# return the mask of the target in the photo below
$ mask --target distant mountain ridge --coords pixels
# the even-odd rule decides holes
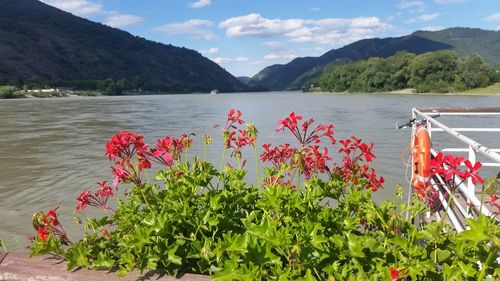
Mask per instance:
[[[468,55],[474,53],[478,53],[489,63],[496,66],[500,64],[500,31],[491,31],[469,28],[450,28],[439,31],[418,31],[406,36],[380,39],[381,38],[366,39],[355,42],[338,49],[331,50],[319,57],[305,57],[297,58],[284,65],[272,65],[263,69],[249,81],[247,85],[265,87],[271,90],[295,90],[300,89],[309,81],[319,76],[325,67],[330,64],[338,64],[353,61],[367,59],[371,57],[388,57],[399,51],[406,51],[418,54],[447,49],[456,51],[461,55]]]
[[[44,81],[83,80],[126,79],[132,81],[140,80],[146,88],[163,91],[176,92],[210,92],[213,88],[225,92],[234,91],[245,91],[249,88],[214,62],[204,57],[196,51],[155,42],[134,36],[124,31],[78,17],[35,0],[0,0],[0,81],[21,80],[36,78]]]

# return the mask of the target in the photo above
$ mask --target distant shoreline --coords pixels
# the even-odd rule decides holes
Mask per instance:
[[[361,94],[376,95],[383,94],[406,95],[411,95],[434,96],[495,96],[500,95],[500,83],[495,84],[485,88],[477,88],[473,89],[463,92],[436,93],[417,93],[415,89],[411,88],[395,90],[391,91],[379,92],[334,92],[314,91],[310,92],[316,93],[339,94]]]
[[[203,94],[210,95],[210,93],[199,92],[193,93],[178,93],[156,92],[138,92],[133,94],[129,93],[121,95],[105,95],[99,92],[90,92],[88,93],[82,93],[78,94],[72,93],[66,93],[58,95],[47,95],[39,96],[28,94],[17,95],[13,97],[5,98],[0,97],[0,100],[14,100],[30,99],[28,100],[39,99],[41,100],[46,99],[75,98],[100,97],[120,97],[141,96],[164,95],[180,95]],[[472,92],[478,89],[465,92],[441,93],[418,93],[413,89],[401,89],[399,90],[380,92],[333,92],[317,91],[303,92],[306,93],[327,94],[336,95],[408,95],[431,96],[500,96],[500,91],[496,92]],[[288,91],[269,91],[267,92],[234,92],[239,94],[248,93],[255,93],[286,92]]]

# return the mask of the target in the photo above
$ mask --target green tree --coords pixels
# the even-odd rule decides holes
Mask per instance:
[[[486,63],[484,61],[481,56],[477,54],[473,54],[466,59],[460,66],[460,70],[463,81],[467,88],[471,89],[472,88],[485,87],[491,84],[494,79],[494,73],[492,68]]]
[[[415,59],[416,55],[405,51],[400,51],[402,52],[398,52],[393,56],[387,58],[390,69],[390,77],[391,85],[390,85],[393,90],[398,89],[404,89],[409,87],[409,81],[411,77],[411,72],[410,68],[411,62]]]
[[[448,92],[452,87],[453,79],[457,71],[458,59],[456,53],[449,51],[440,51],[436,52],[430,52],[416,57],[411,64],[410,67],[411,72],[410,85],[416,88],[417,92]]]

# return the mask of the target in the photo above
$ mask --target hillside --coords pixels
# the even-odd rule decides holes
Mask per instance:
[[[361,40],[338,49],[332,50],[318,57],[297,58],[285,65],[273,65],[264,69],[252,78],[248,85],[260,85],[273,90],[301,89],[307,82],[319,76],[327,65],[334,64],[339,64],[376,57],[384,58],[393,55],[399,51],[407,51],[417,54],[441,50],[454,50],[463,56],[478,52],[489,63],[493,65],[500,65],[500,32],[466,28],[452,28],[435,32],[428,32],[418,31],[410,35],[399,37],[379,39],[379,38]]]
[[[418,31],[414,33],[414,35],[451,45],[455,51],[462,55],[467,55],[473,53],[479,53],[487,62],[493,66],[500,66],[500,31],[494,31],[471,28],[450,28],[444,30],[432,32],[424,31]]]
[[[0,82],[17,81],[31,79],[44,81],[95,80],[114,79],[112,80],[126,79],[146,89],[173,92],[208,92],[214,88],[224,92],[233,91],[245,91],[249,88],[215,63],[195,51],[154,42],[132,35],[126,32],[81,18],[47,5],[36,0],[0,0]]]

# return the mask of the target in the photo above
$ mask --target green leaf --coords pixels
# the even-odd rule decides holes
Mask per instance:
[[[488,218],[485,216],[480,216],[476,219],[467,219],[467,222],[470,228],[469,230],[466,230],[459,234],[459,238],[465,240],[470,241],[476,244],[480,242],[487,241],[492,238],[488,234]]]
[[[448,250],[443,250],[438,248],[432,252],[431,256],[437,256],[437,261],[438,263],[442,263],[448,260],[451,256],[451,252]]]
[[[92,264],[92,268],[97,269],[111,269],[115,264],[110,255],[106,252],[99,252],[97,260],[94,260]]]
[[[297,279],[297,280],[304,281],[314,281],[318,280],[312,275],[311,269],[307,269],[306,274],[301,278]]]
[[[215,226],[219,224],[219,220],[217,216],[211,216],[211,211],[208,211],[204,217],[203,220],[204,222],[209,224],[211,226]]]
[[[255,279],[251,272],[247,272],[243,269],[238,267],[238,261],[234,259],[226,260],[223,265],[222,270],[217,271],[213,276],[212,280],[217,281],[231,281],[238,280],[247,281],[251,281]]]
[[[89,255],[91,251],[83,241],[79,241],[79,242],[69,249],[66,255],[66,257],[68,260],[68,270],[70,270],[76,267],[81,267],[86,268],[90,267],[88,256]]]
[[[167,260],[172,263],[179,265],[182,265],[182,258],[178,256],[175,254],[177,250],[177,246],[168,251],[168,255]]]
[[[348,235],[347,233],[349,252],[350,256],[355,257],[361,258],[365,257],[365,255],[362,250],[363,250],[363,243],[362,238],[352,234],[353,233],[349,233]]]

